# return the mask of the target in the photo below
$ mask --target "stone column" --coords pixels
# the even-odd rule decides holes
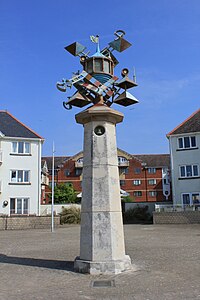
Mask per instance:
[[[83,273],[97,274],[118,273],[131,268],[131,261],[129,256],[125,255],[124,237],[121,207],[119,176],[116,140],[116,132],[115,127],[117,123],[122,122],[123,118],[123,114],[101,103],[95,105],[84,111],[76,115],[76,122],[84,125],[84,146],[83,169],[82,191],[81,214],[80,254],[80,257],[76,258],[74,266],[76,271]]]

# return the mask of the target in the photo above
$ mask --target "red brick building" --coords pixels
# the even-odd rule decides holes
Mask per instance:
[[[156,202],[171,201],[170,165],[170,154],[160,154],[132,155],[122,150],[118,149],[119,175],[121,189],[129,193],[133,202]],[[75,190],[76,190],[77,194],[81,192],[83,161],[83,152],[80,152],[75,155],[70,157],[55,157],[55,163],[54,178],[55,184],[66,183],[72,183]],[[49,174],[49,182],[51,187],[52,163],[52,157],[43,157],[43,164],[45,160],[46,162]],[[48,203],[48,195],[51,190],[48,186],[46,188],[42,198],[42,204]]]

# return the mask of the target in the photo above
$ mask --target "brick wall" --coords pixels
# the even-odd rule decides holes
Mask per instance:
[[[6,217],[0,217],[0,230],[5,230],[6,226]]]
[[[42,229],[51,228],[51,216],[14,216],[10,217],[4,216],[5,217],[0,217],[0,230],[17,230],[36,229]],[[55,216],[54,219],[54,226],[57,227],[60,225],[60,218],[59,216]]]
[[[200,223],[200,211],[184,211],[182,212],[153,212],[153,223],[156,224],[195,224]]]

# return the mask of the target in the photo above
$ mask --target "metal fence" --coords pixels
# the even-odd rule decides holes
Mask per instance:
[[[158,212],[175,212],[192,211],[200,211],[200,206],[199,204],[195,205],[183,205],[185,206],[179,205],[165,205],[155,204],[155,211]]]

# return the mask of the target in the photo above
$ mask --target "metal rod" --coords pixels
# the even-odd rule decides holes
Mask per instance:
[[[53,154],[52,157],[52,197],[51,212],[51,232],[54,232],[54,154],[55,152],[54,143],[53,141],[52,154]]]

